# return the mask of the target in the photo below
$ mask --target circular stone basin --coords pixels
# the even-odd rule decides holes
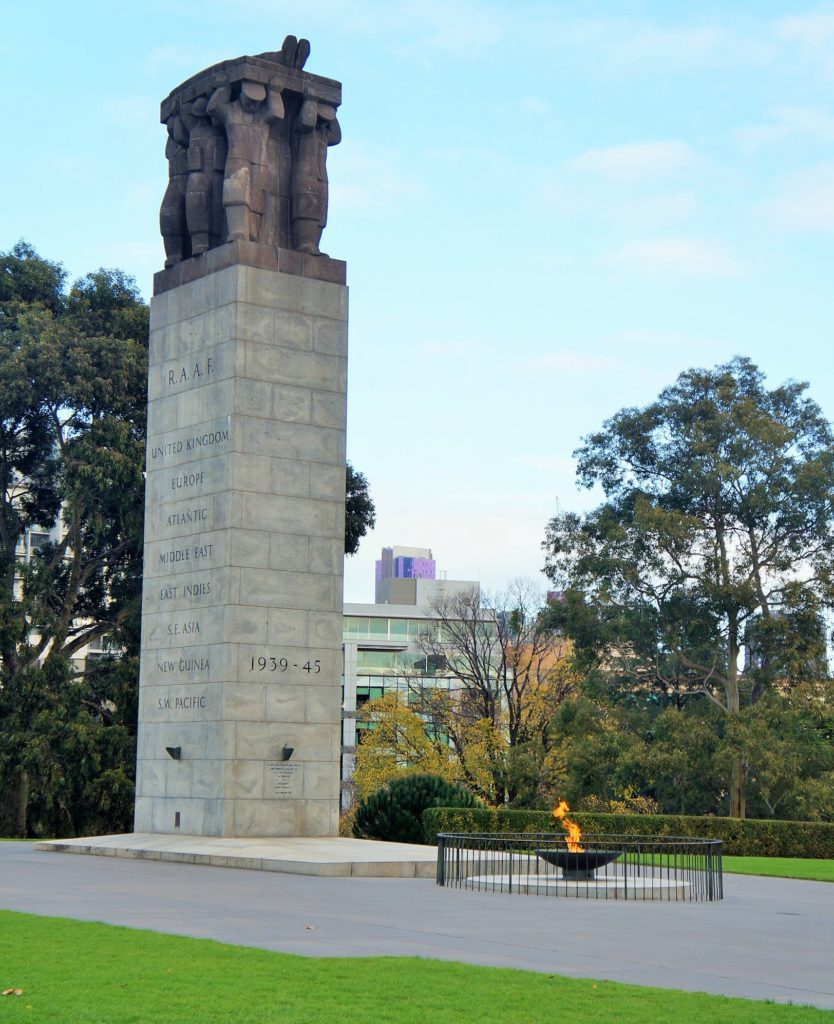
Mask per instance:
[[[622,851],[616,851],[597,849],[593,849],[577,852],[564,849],[535,850],[540,858],[550,864],[562,868],[562,878],[574,880],[593,879],[596,870],[616,860],[620,855]]]

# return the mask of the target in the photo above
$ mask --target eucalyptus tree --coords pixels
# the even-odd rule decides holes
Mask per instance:
[[[41,258],[30,245],[20,243],[0,257],[0,829],[25,836],[33,831],[90,832],[128,829],[132,812],[142,571],[148,311],[132,278],[118,270],[97,270],[67,288],[67,275],[60,264]],[[365,475],[347,466],[345,551],[354,553],[376,515]],[[119,653],[94,665],[82,664],[78,657],[92,643],[106,641]],[[34,533],[38,538],[37,551],[26,547]]]
[[[10,830],[25,835],[37,826],[69,832],[101,822],[98,812],[118,803],[123,815],[130,802],[136,697],[115,697],[100,671],[87,678],[74,657],[90,644],[109,635],[124,646],[131,617],[138,617],[141,577],[148,313],[132,279],[117,271],[99,270],[66,289],[66,275],[60,265],[40,258],[32,248],[21,243],[0,257],[0,776]],[[41,542],[31,551],[33,534]]]
[[[548,524],[545,542],[547,576],[567,594],[555,614],[576,645],[577,655],[620,688],[661,690],[674,701],[697,694],[717,706],[732,754],[727,783],[730,815],[744,818],[750,751],[743,726],[744,712],[768,692],[779,693],[824,667],[825,634],[817,625],[834,595],[834,448],[831,428],[817,404],[807,396],[807,384],[790,381],[770,391],[752,361],[738,357],[713,369],[689,369],[645,408],[623,408],[577,449],[579,484],[601,487],[606,499],[588,514],[561,513]]]

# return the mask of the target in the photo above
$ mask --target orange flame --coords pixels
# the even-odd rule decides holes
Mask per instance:
[[[561,822],[567,833],[566,842],[569,852],[584,852],[584,848],[580,845],[581,833],[581,829],[579,825],[569,820],[566,816],[570,806],[562,798],[552,812],[554,817]]]

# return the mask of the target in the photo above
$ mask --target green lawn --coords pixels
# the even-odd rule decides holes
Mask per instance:
[[[834,1022],[834,1011],[565,978],[559,976],[407,958],[314,959],[102,925],[0,911],[0,989],[21,988],[23,995],[0,997],[0,1021],[64,1024],[291,1024],[500,1024],[572,1018],[583,1023],[649,1024],[672,1021],[684,1024],[796,1024]]]
[[[834,860],[797,858],[723,856],[723,865],[725,872],[822,881],[834,882]]]
[[[722,859],[724,872],[786,878],[834,882],[834,860],[827,859],[763,857],[748,857],[724,855]],[[641,854],[638,859],[640,863],[652,863],[663,866],[668,866],[669,859],[667,855],[655,854]],[[635,862],[633,855],[627,855]]]

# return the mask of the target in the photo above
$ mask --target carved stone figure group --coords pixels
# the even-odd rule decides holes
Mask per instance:
[[[169,165],[169,180],[159,215],[168,267],[231,240],[252,241],[318,255],[322,232],[327,220],[328,188],[326,165],[327,149],[342,139],[334,103],[325,101],[314,87],[317,76],[295,74],[293,88],[247,78],[228,81],[228,74],[219,75],[199,96],[173,94],[162,110],[168,133],[166,155]],[[281,51],[262,55],[255,59],[261,66],[265,60],[300,72],[309,53],[309,42],[288,36]]]

